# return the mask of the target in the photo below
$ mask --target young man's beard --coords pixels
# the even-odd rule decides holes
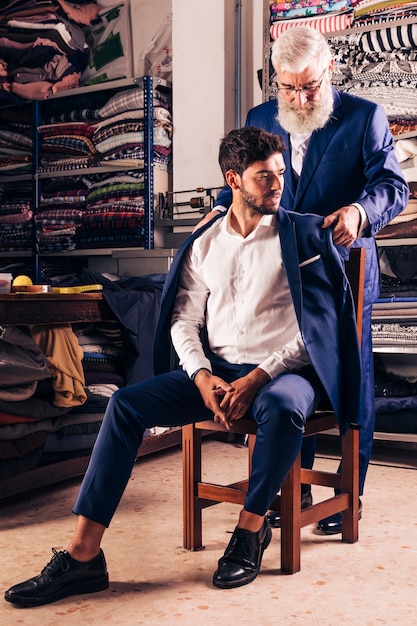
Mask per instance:
[[[308,100],[302,108],[297,107],[294,103],[285,101],[279,91],[277,97],[278,103],[278,113],[277,118],[281,126],[289,133],[311,133],[324,127],[330,118],[333,111],[333,96],[330,81],[322,85],[322,89],[325,90],[320,101],[312,101]]]
[[[264,206],[266,205],[258,203],[257,197],[246,190],[242,184],[240,189],[242,201],[243,201],[247,209],[248,209],[255,215],[274,215],[278,210]],[[272,192],[270,195],[274,195]]]

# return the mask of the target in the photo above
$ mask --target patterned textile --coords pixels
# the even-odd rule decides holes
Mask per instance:
[[[383,323],[379,324],[372,324],[372,333],[373,343],[377,345],[379,344],[402,345],[402,344],[409,345],[417,345],[417,326],[403,323]]]
[[[274,22],[283,18],[287,19],[303,17],[310,17],[316,15],[340,12],[346,11],[351,9],[353,5],[352,0],[330,0],[330,2],[325,2],[322,0],[293,0],[290,2],[282,2],[271,5],[271,21]]]
[[[46,159],[44,158],[40,160],[39,172],[46,172],[74,170],[96,166],[96,159],[92,156],[86,156],[84,157],[78,157],[58,158],[53,160]]]
[[[82,218],[82,224],[92,224],[113,223],[113,222],[118,223],[113,227],[121,228],[120,224],[123,222],[130,222],[131,226],[126,227],[136,227],[140,221],[140,225],[142,225],[143,212],[135,211],[131,212],[125,211],[103,211],[91,213],[85,213]]]
[[[53,136],[49,136],[41,139],[41,150],[42,158],[45,158],[47,152],[50,153],[54,153],[81,156],[94,154],[96,150],[94,145],[90,139],[86,137],[66,135],[57,135]]]
[[[128,121],[122,120],[124,121],[114,122],[111,124],[100,127],[97,129],[95,131],[92,138],[93,142],[96,146],[102,142],[106,140],[111,138],[115,135],[121,135],[125,133],[138,132],[143,131],[143,120],[134,120]]]
[[[93,189],[88,193],[87,200],[87,204],[102,202],[110,199],[111,198],[130,198],[143,195],[144,183],[124,183],[116,184],[118,183],[109,185],[105,184],[103,186]]]
[[[122,147],[131,145],[133,148],[139,144],[143,144],[144,138],[144,133],[142,132],[126,132],[118,134],[109,134],[108,138],[95,144],[95,147],[98,152],[105,154],[116,150]],[[168,148],[171,146],[171,138],[167,133],[165,128],[154,126],[154,146],[162,146]]]
[[[0,184],[0,251],[32,251],[34,240],[33,224],[31,183],[26,181],[16,182],[12,181]]]
[[[13,171],[19,170],[19,173],[31,172],[32,146],[31,125],[17,122],[11,123],[0,123],[0,174],[6,174],[9,172],[14,173]]]
[[[20,213],[11,214],[7,215],[0,215],[0,224],[17,224],[21,223],[30,222],[32,218],[33,212],[25,210]]]
[[[137,120],[143,120],[144,116],[144,109],[131,109],[110,117],[101,120],[93,125],[96,131],[109,125],[119,122],[124,122],[130,119]],[[161,107],[154,107],[153,111],[155,120],[168,123],[172,126],[172,117],[168,109]]]
[[[108,247],[114,245],[118,247],[123,246],[127,247],[130,246],[144,246],[144,229],[142,228],[136,230],[123,228],[103,232],[98,229],[96,234],[90,230],[88,234],[81,234],[77,236],[77,248],[95,248]]]
[[[20,147],[25,147],[30,151],[32,147],[32,140],[30,136],[31,135],[27,136],[25,132],[20,132],[2,129],[0,129],[0,135],[1,147],[3,148],[4,145],[9,145],[15,148],[19,146]]]
[[[79,109],[67,110],[63,111],[44,119],[43,122],[45,124],[49,123],[70,122],[95,121],[99,120],[98,113],[96,109],[86,108],[81,108]]]
[[[132,199],[125,201],[113,200],[107,203],[94,204],[91,208],[87,208],[83,213],[83,220],[91,214],[97,216],[103,213],[109,213],[112,211],[123,213],[143,213],[144,201],[143,197],[139,197],[134,200]]]
[[[396,6],[402,7],[412,6],[416,4],[413,2],[407,2],[407,0],[359,0],[355,5],[354,14],[355,12],[355,18],[360,17],[364,15],[372,14],[373,12],[378,13],[384,10],[390,11],[390,12],[394,10]]]
[[[72,220],[81,218],[84,213],[80,210],[72,208],[67,209],[47,210],[39,212],[36,217],[37,220],[43,219],[48,220],[54,220],[59,218],[61,219]]]
[[[95,125],[76,121],[74,122],[60,123],[44,124],[38,127],[39,135],[44,138],[52,136],[69,134],[72,135],[80,135],[91,138],[95,131]]]
[[[397,224],[389,224],[379,231],[377,237],[378,239],[393,238],[406,238],[413,237],[413,238],[417,236],[417,219],[414,220]]]
[[[137,88],[126,90],[118,93],[109,99],[105,105],[98,110],[98,115],[101,119],[110,117],[118,114],[124,111],[135,109],[144,109],[144,90]],[[158,97],[154,99],[154,105],[157,106],[168,102],[162,95],[158,94]]]
[[[400,119],[415,118],[415,114],[417,102],[417,49],[402,47],[393,48],[407,42],[403,31],[393,27],[352,34],[332,36],[328,41],[335,52],[336,63],[333,82],[339,89],[368,99],[381,105],[390,121],[395,122]],[[370,42],[386,42],[390,50],[370,50]],[[404,26],[405,32],[415,36],[417,32]],[[378,48],[383,48],[382,43]]]
[[[402,26],[390,27],[373,31],[364,32],[361,38],[361,48],[365,51],[390,51],[403,48],[417,48],[417,24],[408,24]]]
[[[273,40],[277,39],[280,34],[289,28],[300,26],[306,26],[317,29],[323,34],[346,29],[352,25],[353,21],[353,11],[352,11],[341,14],[330,14],[322,16],[317,16],[313,18],[304,18],[287,20],[280,21],[271,25],[270,30],[270,35]]]

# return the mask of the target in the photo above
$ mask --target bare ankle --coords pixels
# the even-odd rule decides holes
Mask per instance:
[[[95,546],[85,546],[87,545],[71,542],[70,543],[67,548],[67,552],[69,553],[71,557],[78,561],[83,562],[87,562],[91,560],[96,557],[99,552],[100,548]]]
[[[243,529],[248,530],[252,532],[258,532],[261,528],[264,522],[264,516],[260,516],[256,514],[251,513],[243,509],[241,510],[239,517],[238,526]]]

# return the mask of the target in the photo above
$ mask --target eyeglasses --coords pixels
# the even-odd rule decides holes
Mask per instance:
[[[317,83],[312,85],[306,85],[300,88],[296,88],[291,86],[281,87],[277,87],[278,91],[282,92],[286,95],[295,97],[297,93],[303,93],[305,96],[310,97],[314,96],[317,91],[321,88],[327,68],[325,68]]]

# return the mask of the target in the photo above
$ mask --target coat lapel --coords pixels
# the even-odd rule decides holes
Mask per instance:
[[[299,260],[297,244],[295,234],[295,228],[294,224],[289,218],[286,212],[280,208],[277,221],[282,253],[283,262],[286,272],[299,324],[301,329],[302,296],[301,283],[299,267]]]

